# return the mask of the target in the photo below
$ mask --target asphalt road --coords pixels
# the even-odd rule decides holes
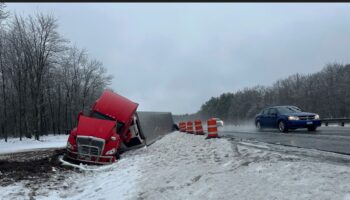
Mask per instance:
[[[263,131],[259,131],[253,126],[242,126],[238,127],[232,126],[227,126],[220,130],[219,131],[219,135],[223,137],[229,137],[255,140],[268,143],[291,146],[311,149],[315,149],[325,151],[338,153],[350,155],[350,127],[332,126],[325,127],[325,126],[320,127],[314,132],[308,132],[307,129],[299,129],[285,133],[281,133],[276,129],[264,129]]]

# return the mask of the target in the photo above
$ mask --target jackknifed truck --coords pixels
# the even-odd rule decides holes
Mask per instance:
[[[145,146],[151,144],[166,134],[174,131],[174,124],[171,112],[153,112],[137,111],[138,104],[112,91],[106,90],[102,94],[98,100],[94,103],[88,116],[85,116],[81,111],[78,115],[78,120],[77,127],[72,129],[68,138],[66,149],[65,160],[72,160],[85,163],[100,164],[109,164],[114,162],[119,158],[119,154],[124,151]]]

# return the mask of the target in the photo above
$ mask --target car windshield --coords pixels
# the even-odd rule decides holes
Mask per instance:
[[[279,113],[283,114],[287,113],[291,113],[302,112],[299,108],[295,107],[291,107],[287,106],[289,107],[279,107],[276,109],[280,112]]]

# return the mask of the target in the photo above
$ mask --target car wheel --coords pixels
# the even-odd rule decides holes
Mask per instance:
[[[256,126],[257,130],[261,131],[262,129],[260,121],[259,120],[256,124]]]
[[[314,126],[310,126],[312,127],[308,127],[308,131],[316,131],[316,128],[318,127]]]
[[[278,129],[279,127],[280,132],[284,132],[284,133],[288,132],[288,130],[285,125],[285,122],[284,121],[280,121],[278,124]]]

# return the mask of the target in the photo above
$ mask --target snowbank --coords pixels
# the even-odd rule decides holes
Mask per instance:
[[[54,179],[49,183],[37,187],[35,199],[166,199],[174,200],[181,199],[240,199],[245,200],[260,199],[329,199],[350,200],[350,167],[340,162],[323,161],[315,157],[292,154],[290,150],[280,151],[274,151],[267,144],[253,145],[246,142],[231,141],[226,139],[217,139],[205,140],[204,137],[176,132],[173,132],[150,146],[124,153],[120,161],[111,165],[103,167],[88,166],[92,169],[101,169],[97,171],[83,171],[83,173],[76,173],[66,174],[66,179],[62,182],[58,182]],[[19,197],[15,195],[21,194],[21,199],[28,195],[28,190],[23,188],[24,182],[16,185],[0,189],[0,193],[3,199],[9,199]],[[5,191],[12,189],[11,193]]]
[[[3,140],[0,140],[0,154],[5,153],[17,152],[43,148],[47,148],[64,147],[66,144],[68,137],[68,135],[50,135],[48,136],[41,136],[39,141],[32,139],[26,138],[22,138],[22,141],[19,140],[19,138],[9,138],[7,143]]]

